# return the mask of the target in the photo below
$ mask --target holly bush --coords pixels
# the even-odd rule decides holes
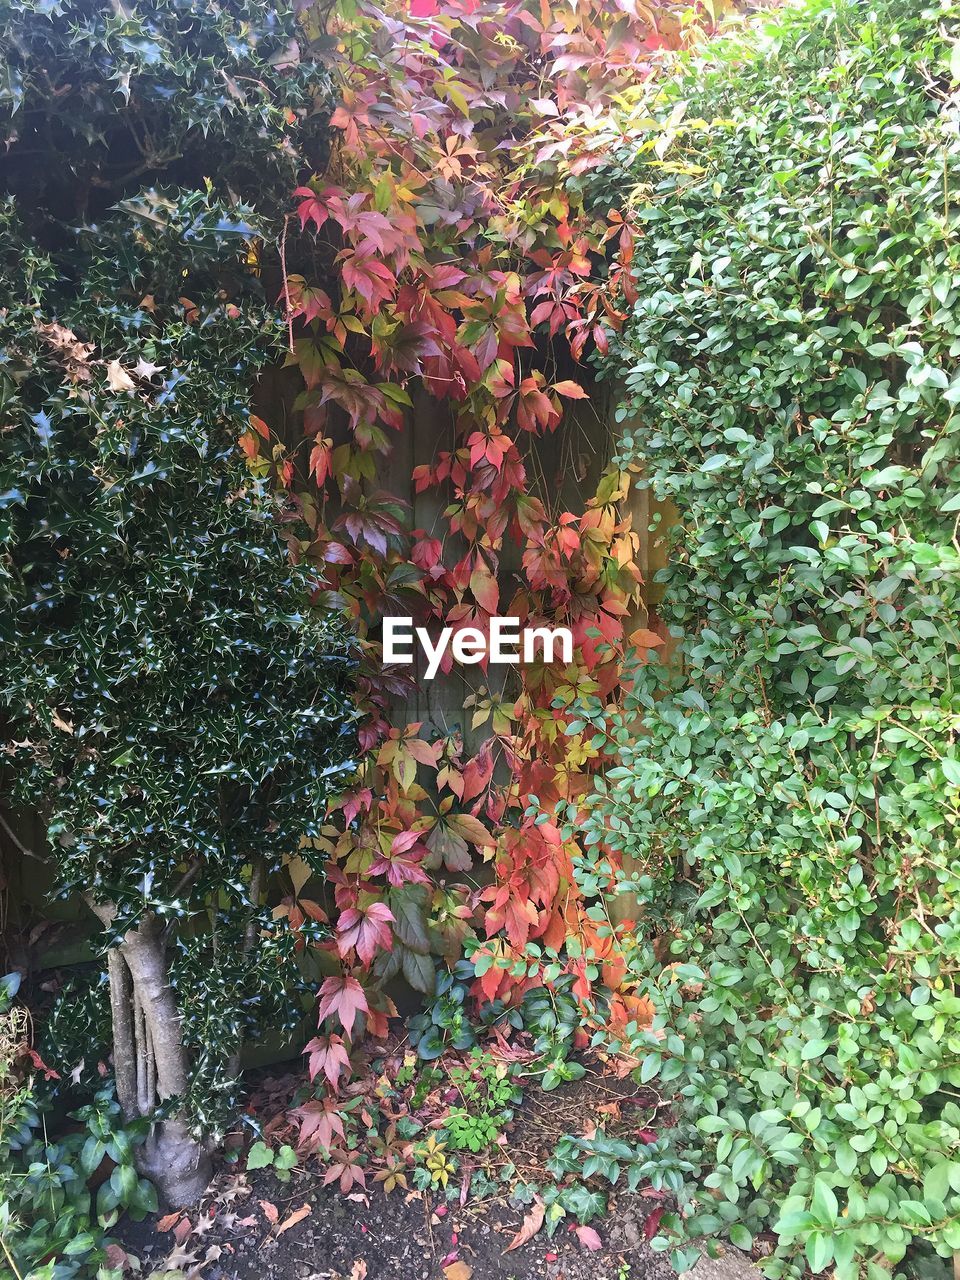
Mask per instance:
[[[1,0],[0,128],[5,138],[0,213],[0,581],[4,747],[12,800],[43,813],[60,891],[82,894],[105,926],[100,942],[124,959],[111,971],[115,1066],[123,1113],[187,1117],[196,1133],[216,1133],[235,1085],[237,1053],[245,1037],[298,1018],[296,936],[266,905],[267,883],[320,827],[329,797],[353,768],[352,643],[345,625],[310,606],[315,577],[299,556],[297,510],[246,468],[250,437],[266,427],[248,410],[258,370],[281,360],[285,328],[261,282],[283,222],[278,213],[302,163],[322,158],[325,74],[301,65],[292,10],[253,0],[241,6],[159,0],[132,8],[44,0]],[[118,1026],[139,1055],[139,1075],[118,1038]],[[171,1161],[154,1153],[152,1173],[161,1183]],[[159,1143],[155,1130],[137,1158]]]
[[[661,610],[677,641],[672,662],[638,661],[630,700],[619,715],[585,699],[582,717],[618,756],[577,817],[589,845],[577,872],[585,885],[615,875],[642,903],[629,970],[658,1011],[652,1027],[624,1037],[641,1060],[637,1076],[676,1101],[667,1141],[679,1211],[663,1217],[656,1242],[685,1267],[704,1241],[724,1235],[743,1248],[770,1232],[764,1271],[775,1277],[834,1269],[837,1280],[880,1279],[913,1260],[960,1251],[960,864],[958,859],[960,686],[960,373],[960,118],[955,91],[960,10],[953,2],[817,0],[779,12],[685,60],[654,102],[626,120],[618,159],[589,180],[597,203],[630,200],[644,230],[635,247],[633,314],[601,365],[623,388],[621,463],[678,510]],[[678,142],[665,163],[651,121],[675,130]]]

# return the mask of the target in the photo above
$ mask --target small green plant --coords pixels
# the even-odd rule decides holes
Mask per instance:
[[[414,1183],[417,1188],[423,1190],[434,1188],[446,1189],[457,1168],[457,1162],[447,1151],[447,1142],[440,1139],[436,1133],[431,1133],[427,1140],[415,1149],[416,1166],[414,1170]]]
[[[409,1040],[422,1060],[431,1061],[440,1057],[447,1049],[464,1050],[475,1047],[483,1030],[510,1016],[503,1002],[498,999],[485,1004],[479,1015],[471,1013],[468,1007],[470,999],[470,987],[475,978],[474,968],[468,960],[461,960],[450,970],[440,968],[437,974],[434,994],[426,1009],[412,1018],[408,1025]]]
[[[513,1108],[522,1096],[515,1081],[516,1067],[493,1058],[478,1047],[473,1049],[467,1065],[451,1067],[448,1073],[449,1082],[459,1093],[463,1105],[453,1107],[443,1122],[452,1150],[467,1150],[478,1153],[493,1144],[513,1115]]]
[[[582,1064],[557,1055],[549,1061],[540,1079],[541,1088],[545,1091],[551,1091],[557,1088],[561,1084],[582,1078],[585,1073],[585,1068]]]
[[[510,1021],[532,1036],[534,1050],[555,1060],[566,1057],[572,1048],[574,1035],[581,1022],[581,1010],[572,992],[573,980],[572,975],[561,975],[548,985],[535,987],[526,993],[521,1004],[517,1021]]]
[[[50,1135],[33,1077],[25,1070],[29,1021],[24,1011],[12,1002],[19,985],[18,974],[0,979],[0,1247],[12,1274],[24,1280],[66,1280],[90,1274],[106,1256],[107,1232],[125,1210],[135,1221],[158,1208],[154,1186],[138,1176],[134,1163],[135,1146],[145,1137],[145,1126],[124,1127],[112,1089],[99,1091],[91,1103],[71,1115],[76,1126],[63,1134]],[[92,1189],[95,1177],[101,1179],[97,1190]]]
[[[297,1154],[288,1143],[274,1149],[261,1140],[257,1140],[251,1147],[247,1155],[246,1165],[248,1172],[270,1167],[280,1182],[288,1182],[297,1163]]]

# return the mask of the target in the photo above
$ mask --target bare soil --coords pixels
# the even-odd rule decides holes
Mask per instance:
[[[530,1208],[513,1206],[508,1199],[447,1201],[439,1194],[396,1188],[388,1195],[369,1178],[367,1190],[342,1194],[338,1188],[322,1186],[322,1169],[310,1163],[282,1184],[271,1170],[240,1173],[225,1167],[216,1177],[198,1211],[122,1224],[118,1234],[127,1253],[126,1274],[168,1280],[197,1277],[201,1280],[674,1280],[667,1258],[651,1250],[644,1228],[660,1201],[641,1192],[611,1195],[608,1215],[590,1224],[600,1239],[580,1240],[573,1224],[562,1222],[551,1240],[542,1228],[526,1243],[508,1251]],[[656,1111],[655,1095],[600,1072],[588,1072],[584,1079],[549,1094],[531,1090],[507,1133],[504,1152],[526,1178],[547,1181],[541,1165],[562,1133],[587,1131],[593,1123],[617,1120],[617,1129],[649,1124]]]

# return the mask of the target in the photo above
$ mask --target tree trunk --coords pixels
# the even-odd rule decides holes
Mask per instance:
[[[153,1117],[159,1102],[186,1095],[189,1081],[187,1053],[182,1041],[179,1010],[167,977],[166,957],[161,925],[155,916],[146,915],[135,930],[127,932],[119,946],[108,953],[115,1071],[119,1102],[126,1120]],[[142,1174],[151,1180],[169,1207],[182,1208],[196,1203],[210,1179],[211,1167],[208,1152],[190,1133],[183,1116],[178,1114],[155,1120],[146,1141],[137,1149],[137,1164]],[[89,903],[104,924],[114,917],[114,907]]]

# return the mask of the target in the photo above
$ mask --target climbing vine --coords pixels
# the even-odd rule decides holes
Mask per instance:
[[[244,440],[252,468],[275,470],[313,535],[294,549],[316,564],[324,598],[348,612],[362,640],[363,763],[321,840],[333,889],[336,972],[323,983],[319,1010],[322,1034],[311,1048],[332,1088],[348,1065],[338,1033],[383,1029],[389,1004],[378,988],[397,972],[425,993],[435,986],[435,957],[473,956],[475,998],[517,1000],[532,986],[573,974],[578,998],[587,999],[613,946],[602,908],[586,908],[572,870],[579,848],[546,815],[581,794],[607,757],[591,728],[570,710],[587,696],[618,706],[624,651],[663,642],[642,611],[637,533],[624,506],[629,478],[613,464],[585,462],[585,412],[600,422],[580,362],[589,349],[605,350],[635,296],[630,275],[635,232],[621,213],[587,205],[582,178],[622,139],[609,108],[640,101],[664,51],[703,29],[662,4],[501,5],[421,0],[412,7],[355,5],[301,15],[305,34],[331,63],[340,98],[330,123],[338,133],[328,167],[298,187],[283,246],[286,271],[279,298],[289,325],[289,358],[301,376],[295,437],[258,421]],[[569,664],[531,663],[500,691],[481,665],[466,710],[489,735],[472,754],[460,733],[397,716],[406,687],[404,670],[381,662],[380,622],[392,613],[412,614],[424,625],[483,629],[497,613],[572,629],[576,648]],[[408,505],[379,480],[413,416],[439,422],[432,459],[412,470],[412,487],[437,499],[440,513],[430,528],[413,527]],[[592,497],[569,510],[563,476],[592,477]],[[295,925],[325,914],[317,903],[289,901]],[[671,143],[669,123],[643,143],[662,158]],[[616,965],[602,975],[616,988]]]

